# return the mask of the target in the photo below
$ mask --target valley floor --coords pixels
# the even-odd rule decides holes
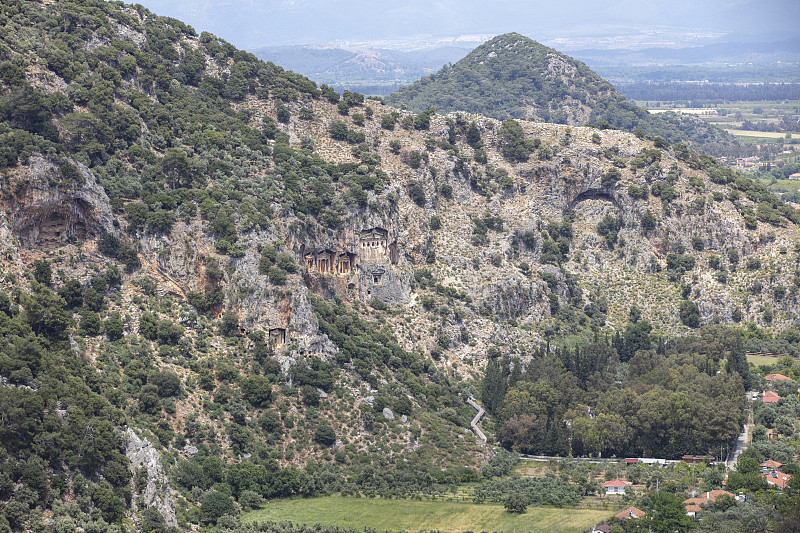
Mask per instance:
[[[522,533],[531,531],[566,532],[580,532],[612,516],[618,510],[615,506],[607,509],[571,509],[530,506],[524,514],[518,515],[507,512],[502,505],[465,503],[442,501],[428,501],[373,499],[331,496],[327,497],[275,501],[242,516],[242,522],[291,521],[297,523],[316,523],[361,529],[367,527],[382,531],[399,531],[439,530],[443,532],[472,531],[501,531],[505,533]]]

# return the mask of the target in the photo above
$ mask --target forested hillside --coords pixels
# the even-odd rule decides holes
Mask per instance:
[[[0,530],[109,531],[231,526],[240,512],[271,498],[330,493],[409,496],[442,494],[461,482],[482,480],[509,470],[485,464],[486,446],[471,430],[469,396],[484,397],[501,443],[530,451],[616,454],[701,452],[732,438],[748,369],[741,364],[741,345],[797,345],[799,215],[763,188],[682,144],[606,129],[495,119],[462,113],[410,113],[346,90],[342,95],[180,23],[135,6],[96,0],[31,2],[8,0],[0,10]],[[687,413],[712,396],[725,420],[703,411],[700,425],[675,418],[657,429],[671,438],[663,446],[647,440],[650,413],[679,403]],[[611,438],[599,437],[588,408],[610,420],[626,417]],[[548,480],[572,500],[594,490]],[[607,400],[617,394],[631,401],[638,419]]]
[[[516,33],[509,33],[494,38],[478,47],[458,62],[395,92],[387,97],[387,103],[419,112],[432,108],[444,113],[458,111],[480,114],[498,119],[515,118],[574,125],[594,124],[603,127],[612,127],[653,137],[660,136],[671,142],[688,141],[712,155],[734,155],[740,147],[737,140],[722,130],[693,117],[682,117],[672,113],[665,115],[651,115],[643,108],[629,101],[609,83],[596,74],[583,63]]]

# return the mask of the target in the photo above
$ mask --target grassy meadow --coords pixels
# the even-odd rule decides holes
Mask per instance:
[[[766,365],[772,365],[778,362],[778,357],[756,355],[748,354],[747,357],[747,361],[757,366]]]
[[[580,532],[610,517],[619,510],[615,507],[607,509],[561,509],[541,507],[529,507],[526,513],[519,515],[506,512],[502,505],[463,503],[457,502],[374,499],[330,496],[317,498],[280,500],[269,503],[256,510],[243,515],[242,522],[291,521],[297,523],[335,525],[362,530],[367,527],[381,531],[400,531],[439,530],[443,532],[482,531],[511,533],[542,532]]]

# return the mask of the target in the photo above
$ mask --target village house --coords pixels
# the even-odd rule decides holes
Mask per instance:
[[[778,373],[775,373],[765,376],[765,380],[769,382],[790,380],[790,378],[784,375]]]
[[[743,167],[750,167],[758,165],[761,160],[759,156],[749,156],[751,157],[736,158],[736,166]]]
[[[780,395],[773,391],[765,391],[762,397],[762,401],[765,403],[774,403],[778,402],[781,398]]]
[[[623,519],[637,519],[645,516],[647,514],[636,507],[630,507],[615,515],[615,517]]]
[[[763,475],[762,473],[762,477],[764,477],[769,485],[782,491],[787,487],[791,479],[791,475],[783,473],[777,470],[775,470]]]
[[[713,502],[720,497],[727,496],[736,499],[736,495],[724,490],[713,490],[704,493],[699,497],[689,498],[683,502],[688,516],[695,516],[698,512],[702,511],[702,506]]]
[[[766,469],[772,471],[780,469],[783,465],[783,464],[778,462],[771,459],[768,460],[760,464],[761,468]]]
[[[626,487],[633,484],[630,482],[616,479],[614,480],[608,481],[603,484],[607,495],[624,495],[626,492]]]

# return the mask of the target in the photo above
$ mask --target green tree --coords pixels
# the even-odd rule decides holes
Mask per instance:
[[[206,493],[201,500],[201,512],[204,523],[216,523],[219,518],[225,515],[235,515],[236,509],[233,498],[217,490],[213,490]]]
[[[466,140],[469,145],[474,148],[480,148],[481,144],[481,133],[476,123],[473,120],[468,127],[466,133]]]
[[[241,380],[240,385],[244,398],[252,405],[256,407],[261,407],[269,403],[272,398],[272,387],[270,381],[267,377],[256,375],[252,375]]]
[[[524,131],[520,123],[512,119],[503,120],[499,133],[500,149],[506,159],[513,162],[522,162],[527,161],[535,146],[535,142],[526,140]]]
[[[488,360],[482,383],[481,398],[483,404],[489,413],[496,414],[501,406],[505,395],[507,383],[501,367],[500,360],[496,357],[489,357]]]
[[[301,395],[302,401],[304,405],[316,407],[320,405],[320,396],[317,388],[310,385],[303,385],[301,388]]]
[[[697,328],[700,324],[700,314],[698,306],[695,302],[688,300],[683,300],[679,306],[679,315],[682,323],[691,328]]]
[[[190,165],[187,157],[184,151],[176,148],[169,148],[161,161],[161,169],[173,189],[180,187],[191,187]]]
[[[39,283],[50,286],[52,279],[52,271],[51,266],[49,261],[45,260],[34,260],[34,279]]]
[[[26,319],[36,333],[57,338],[61,337],[67,328],[72,325],[71,315],[66,309],[66,301],[46,286],[35,281],[31,285],[31,294],[20,294],[20,300],[25,311]]]
[[[113,317],[104,321],[103,326],[103,330],[110,340],[114,341],[122,338],[124,334],[124,324],[119,318]]]
[[[650,505],[646,516],[647,524],[653,533],[672,533],[676,531],[687,531],[693,528],[694,522],[692,518],[687,516],[681,497],[676,494],[664,491],[660,492],[650,496]]]
[[[528,505],[528,499],[524,495],[516,493],[512,493],[505,497],[504,502],[504,507],[508,512],[517,514],[521,514],[525,513]]]
[[[239,334],[239,322],[238,317],[234,311],[226,311],[222,317],[219,328],[221,334],[227,337],[236,336]]]

